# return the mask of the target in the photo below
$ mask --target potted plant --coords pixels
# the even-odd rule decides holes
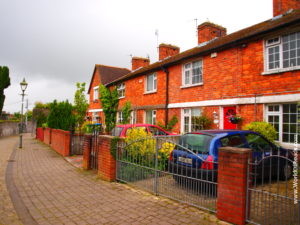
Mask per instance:
[[[229,117],[229,121],[234,124],[235,124],[239,123],[242,119],[242,117],[238,115],[232,115]]]

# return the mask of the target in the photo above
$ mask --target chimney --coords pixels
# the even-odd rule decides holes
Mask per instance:
[[[168,57],[173,56],[179,54],[180,50],[180,48],[176,46],[168,44],[165,44],[163,43],[159,45],[159,60],[162,60]]]
[[[132,69],[133,71],[139,69],[139,68],[148,66],[150,63],[150,62],[149,58],[135,57],[133,57],[132,60]]]
[[[198,44],[199,44],[212,40],[213,38],[225,36],[226,34],[226,28],[223,27],[209,22],[204,22],[198,26]]]
[[[283,14],[289,10],[292,9],[299,9],[300,7],[300,0],[273,0],[273,16],[275,17],[279,15]]]

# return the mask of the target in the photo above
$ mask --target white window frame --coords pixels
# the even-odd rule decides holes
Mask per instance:
[[[284,144],[288,146],[289,145],[293,145],[293,143],[287,142],[283,142],[283,137],[282,139],[283,133],[283,104],[298,104],[294,102],[285,102],[287,103],[270,104],[266,104],[265,107],[265,121],[268,122],[268,116],[279,116],[279,132],[278,130],[279,135],[278,142]],[[278,105],[279,107],[279,111],[271,112],[268,111],[268,106],[273,106]]]
[[[123,112],[122,111],[118,111],[117,114],[117,123],[121,124],[122,123],[124,118],[123,117]]]
[[[93,98],[94,102],[96,100],[98,100],[99,96],[99,86],[97,86],[93,88]]]
[[[132,124],[136,124],[136,119],[137,111],[133,110],[132,112],[131,110],[130,117],[130,123]]]
[[[126,88],[125,83],[121,83],[117,85],[117,90],[119,98],[119,99],[124,98],[125,98],[125,86]]]
[[[155,73],[151,73],[153,74],[150,74],[145,77],[145,82],[146,80],[145,85],[145,93],[152,93],[157,91],[157,74]],[[149,83],[148,78],[151,76],[153,76],[153,80],[152,83],[153,81],[152,85],[153,89],[149,90],[148,89],[148,81]]]
[[[203,60],[201,59],[200,59],[187,63],[183,64],[182,69],[182,87],[188,87],[202,85],[203,83]],[[198,83],[192,83],[192,79],[193,75],[192,74],[193,69],[192,64],[196,62],[200,62],[200,72],[199,77],[200,75],[200,79]],[[187,84],[186,81],[186,71],[189,71],[189,81]],[[187,64],[188,65],[190,65],[190,68],[188,69],[186,69]]]
[[[283,65],[283,42],[282,38],[285,36],[288,36],[294,34],[300,33],[300,32],[295,32],[286,35],[274,37],[269,39],[264,40],[264,72],[261,74],[264,75],[276,73],[277,73],[294,70],[298,70],[300,69],[300,65],[292,66],[284,68]],[[268,52],[270,48],[276,47],[277,45],[279,48],[279,68],[277,68],[269,69],[269,52]],[[279,39],[278,40],[272,43],[269,43],[267,42],[275,39]]]
[[[156,124],[156,115],[157,111],[155,110],[146,110],[145,113],[145,118],[144,116],[145,120],[144,119],[145,123],[148,123],[147,120],[147,112],[151,113],[151,123],[149,123],[154,125]]]
[[[188,127],[188,131],[186,132],[191,132],[192,130],[192,110],[197,109],[201,110],[200,111],[200,117],[202,114],[202,109],[200,108],[182,108],[181,113],[181,133],[186,133],[185,128],[185,117],[188,117],[189,119]]]

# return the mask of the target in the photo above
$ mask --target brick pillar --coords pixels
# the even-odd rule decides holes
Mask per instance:
[[[63,153],[65,155],[63,155],[64,157],[69,156],[70,156],[71,140],[71,132],[69,131],[64,131],[64,149]]]
[[[84,169],[89,170],[90,168],[90,159],[91,149],[91,145],[92,135],[85,135],[84,141],[83,152],[83,167]]]
[[[115,158],[111,155],[111,144],[113,137],[114,136],[102,135],[100,136],[99,137],[99,143],[98,162],[98,174],[101,179],[108,181],[115,181],[116,179],[116,162]]]
[[[242,148],[224,147],[219,148],[218,167],[218,187],[217,210],[217,217],[222,220],[238,225],[244,225],[246,218],[246,207],[247,185],[247,172],[248,160],[251,156],[251,149]]]

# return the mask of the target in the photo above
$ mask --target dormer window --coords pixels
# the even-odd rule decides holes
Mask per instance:
[[[295,69],[300,69],[300,32],[296,32],[291,34],[273,38],[265,41],[265,64],[266,71],[270,72],[274,71],[275,72],[281,72],[290,70]]]

